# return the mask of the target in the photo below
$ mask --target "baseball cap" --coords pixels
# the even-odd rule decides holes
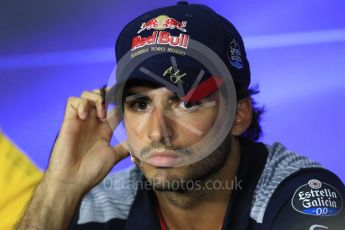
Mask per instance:
[[[155,9],[141,15],[128,23],[118,36],[115,47],[118,70],[116,74],[117,81],[113,92],[118,100],[122,101],[122,94],[125,87],[147,83],[166,87],[173,91],[177,92],[178,96],[189,101],[201,99],[211,94],[221,87],[224,82],[223,76],[215,76],[207,65],[199,60],[197,56],[192,57],[189,53],[193,41],[199,42],[214,52],[226,66],[234,83],[238,97],[249,88],[250,80],[250,70],[242,38],[233,24],[207,6],[199,4],[190,4],[185,1],[180,1],[176,5]],[[129,61],[121,63],[120,59],[129,56]],[[136,65],[129,65],[135,61]]]

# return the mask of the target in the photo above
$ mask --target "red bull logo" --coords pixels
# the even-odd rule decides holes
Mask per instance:
[[[175,47],[180,47],[186,49],[187,49],[189,40],[189,36],[181,33],[179,36],[174,36],[169,33],[170,32],[164,31],[159,31],[161,32],[154,31],[150,36],[146,37],[138,36],[134,37],[132,41],[131,50],[133,50],[149,45],[158,44],[163,45],[167,45]]]
[[[187,30],[185,29],[187,25],[187,21],[179,21],[166,15],[161,15],[157,17],[152,19],[147,22],[142,23],[142,24],[138,32],[136,33],[140,33],[145,30],[152,30],[150,29],[158,30],[173,29],[177,29],[183,32],[187,32]]]

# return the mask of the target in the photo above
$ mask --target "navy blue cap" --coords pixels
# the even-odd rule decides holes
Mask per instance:
[[[155,53],[150,56],[131,69],[127,68],[130,72],[125,79],[121,79],[121,76],[117,76],[117,86],[125,87],[126,83],[124,81],[134,84],[139,84],[145,81],[163,85],[159,78],[165,81],[169,81],[171,86],[183,86],[183,95],[189,95],[188,98],[200,99],[200,97],[207,96],[215,91],[222,83],[221,76],[214,76],[205,64],[200,62],[194,56],[193,58],[188,55],[189,46],[192,39],[203,44],[216,53],[226,66],[231,74],[236,90],[237,94],[247,91],[250,83],[250,70],[242,38],[234,26],[226,19],[218,14],[207,6],[198,4],[189,4],[184,1],[175,5],[157,9],[148,12],[132,20],[121,32],[116,42],[116,57],[119,66],[121,58],[129,54],[133,62],[148,53]],[[193,84],[198,76],[200,76],[200,69],[204,70],[203,76],[199,80],[197,85]],[[153,72],[155,77],[150,76]]]

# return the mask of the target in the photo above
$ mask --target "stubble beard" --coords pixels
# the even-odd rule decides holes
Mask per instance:
[[[155,167],[153,176],[149,171],[152,170],[152,166],[147,167],[147,165],[143,164],[138,166],[153,189],[163,192],[178,192],[182,193],[192,189],[200,188],[210,177],[215,177],[218,172],[223,168],[227,161],[230,156],[231,148],[231,135],[229,134],[216,150],[209,155],[203,159],[199,161],[186,166],[177,167],[173,168],[159,168]]]

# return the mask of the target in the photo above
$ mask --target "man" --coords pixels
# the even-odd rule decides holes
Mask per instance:
[[[52,152],[49,166],[18,226],[19,229],[143,229],[340,229],[344,223],[343,198],[345,194],[344,186],[338,177],[315,162],[291,152],[278,143],[271,146],[256,142],[261,132],[259,121],[262,110],[254,106],[251,96],[255,91],[248,88],[250,83],[250,73],[242,39],[232,24],[206,6],[181,2],[174,6],[153,10],[133,20],[124,28],[116,42],[117,68],[117,84],[105,93],[103,89],[84,93],[78,98],[70,98],[67,103],[64,121]],[[113,147],[109,144],[113,131],[123,118],[128,142]],[[106,176],[113,166],[128,155],[135,164],[131,169]],[[116,109],[107,116],[106,112],[109,101],[116,105]]]

